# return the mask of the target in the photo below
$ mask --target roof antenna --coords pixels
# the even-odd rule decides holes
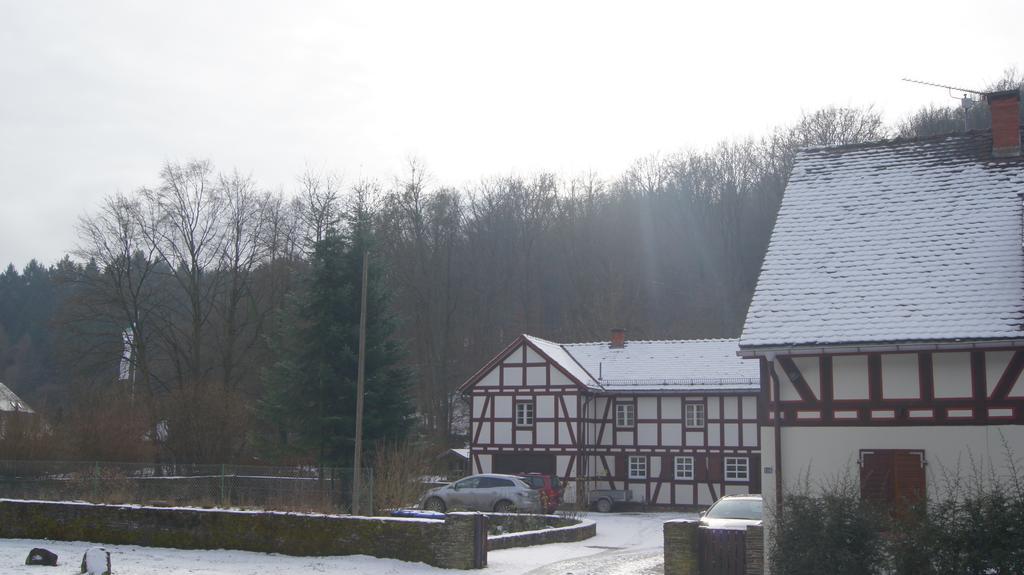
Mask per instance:
[[[984,96],[985,92],[947,85],[917,80],[909,78],[902,78],[902,81],[924,85],[943,88],[947,89],[950,97],[956,99],[960,100],[964,113],[964,131],[969,131],[969,117],[968,113],[975,102],[968,94]],[[955,96],[953,93],[954,90],[964,93],[961,97]]]

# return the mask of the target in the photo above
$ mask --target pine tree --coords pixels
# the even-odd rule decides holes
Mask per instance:
[[[371,224],[364,203],[358,201],[347,217],[346,234],[332,231],[314,245],[311,270],[303,290],[294,300],[291,312],[283,318],[279,344],[279,357],[266,378],[268,388],[263,413],[284,432],[290,432],[298,438],[300,448],[316,457],[321,463],[346,464],[351,462],[354,444],[358,337],[363,252],[372,244]],[[371,446],[380,439],[395,440],[405,437],[411,424],[412,405],[409,396],[410,373],[400,365],[404,349],[393,337],[396,324],[388,310],[390,297],[380,265],[371,265],[368,284],[368,308],[364,413],[364,445]]]

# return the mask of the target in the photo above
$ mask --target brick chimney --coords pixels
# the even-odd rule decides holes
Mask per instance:
[[[1009,90],[989,93],[985,96],[990,108],[992,122],[993,156],[1003,158],[1021,156],[1020,123],[1020,90]]]
[[[626,330],[621,328],[613,328],[611,331],[611,337],[610,348],[624,348],[625,344],[625,336]]]

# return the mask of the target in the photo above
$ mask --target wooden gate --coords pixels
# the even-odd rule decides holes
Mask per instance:
[[[699,573],[703,575],[744,575],[745,569],[745,534],[744,530],[714,529],[701,527],[698,531]]]

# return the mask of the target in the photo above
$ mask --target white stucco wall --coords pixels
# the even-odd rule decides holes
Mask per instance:
[[[920,397],[920,382],[918,366],[918,354],[885,354],[881,356],[881,370],[883,386],[882,395],[883,399],[911,399]]]
[[[858,455],[861,449],[891,449],[924,450],[927,464],[927,488],[929,498],[942,496],[945,484],[945,476],[958,473],[965,478],[973,474],[975,466],[980,466],[987,475],[993,469],[998,477],[1007,477],[1008,467],[1004,441],[1015,450],[1018,460],[1024,456],[1024,426],[983,426],[858,427],[782,427],[783,458],[782,462],[784,489],[793,489],[798,481],[808,477],[813,489],[832,482],[839,474],[847,474],[859,485]],[[762,467],[774,467],[773,428],[766,427],[761,430],[762,446]],[[762,474],[762,488],[767,502],[774,500],[775,476]]]

